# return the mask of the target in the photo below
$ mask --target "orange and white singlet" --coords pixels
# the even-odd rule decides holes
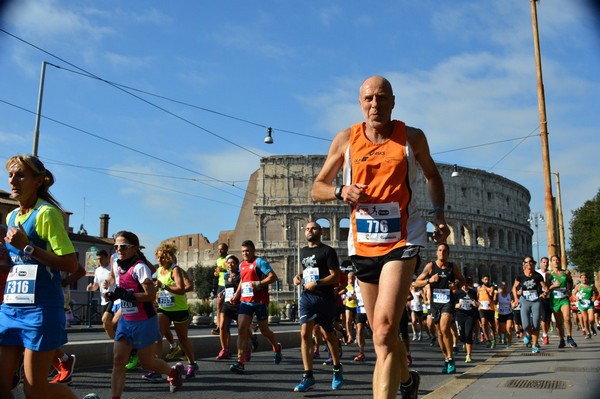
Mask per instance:
[[[382,143],[373,143],[365,136],[365,123],[352,125],[348,147],[344,155],[343,178],[343,185],[360,184],[368,185],[365,191],[372,199],[369,203],[359,203],[351,209],[351,227],[348,239],[349,255],[357,255],[371,257],[384,255],[394,249],[409,245],[425,246],[426,242],[426,225],[419,213],[411,188],[415,186],[417,175],[417,163],[409,143],[405,124],[400,121],[392,121],[394,129],[389,139]]]

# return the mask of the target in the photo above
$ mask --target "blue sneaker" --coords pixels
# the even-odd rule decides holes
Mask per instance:
[[[456,372],[456,368],[454,360],[452,359],[453,360],[449,360],[447,364],[447,374],[453,374]]]
[[[533,347],[532,345],[532,353],[535,354],[539,353],[540,352],[540,348],[539,347],[534,345]]]
[[[343,384],[343,375],[342,366],[340,363],[339,369],[333,369],[333,377],[331,385],[332,389],[335,390],[339,389]]]
[[[523,341],[526,346],[529,346],[531,342],[531,338],[527,335],[525,335]]]
[[[449,361],[447,360],[445,360],[444,363],[444,365],[441,371],[442,374],[448,374]]]
[[[311,389],[312,389],[315,384],[315,382],[314,378],[310,377],[303,377],[299,384],[295,386],[294,391],[295,392],[306,392]]]
[[[277,349],[274,354],[274,363],[276,364],[280,364],[282,359],[282,352],[281,354],[282,347],[280,343],[277,344]]]

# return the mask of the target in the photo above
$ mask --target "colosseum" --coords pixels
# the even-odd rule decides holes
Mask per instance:
[[[175,237],[164,241],[174,241],[180,249],[178,258],[184,268],[197,265],[212,266],[217,256],[216,247],[219,242],[229,243],[230,253],[238,255],[242,240],[251,239],[256,244],[257,254],[269,260],[280,280],[273,289],[278,294],[278,300],[292,300],[294,294],[292,278],[298,271],[298,248],[305,245],[303,227],[307,220],[317,220],[324,228],[323,241],[336,249],[343,265],[349,265],[346,242],[349,225],[349,207],[341,202],[317,203],[312,201],[310,193],[313,182],[325,159],[323,155],[279,155],[262,158],[259,169],[251,175],[235,229],[221,232],[218,241],[211,244],[200,234]],[[445,213],[451,232],[448,242],[450,246],[450,260],[460,267],[464,275],[473,277],[475,281],[487,273],[495,283],[503,280],[512,281],[519,271],[522,257],[532,251],[532,230],[528,222],[530,194],[525,187],[504,177],[480,170],[437,163],[445,184],[446,196]],[[424,177],[420,175],[422,183],[414,191],[423,217],[427,218],[431,205],[427,196]],[[421,253],[423,263],[435,259],[435,246],[432,241]],[[337,182],[341,185],[341,175]]]

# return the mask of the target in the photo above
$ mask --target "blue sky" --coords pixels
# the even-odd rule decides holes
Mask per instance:
[[[198,232],[215,242],[220,230],[234,229],[249,174],[258,168],[260,156],[288,154],[325,154],[334,134],[362,118],[357,102],[358,88],[365,77],[378,73],[391,79],[397,97],[394,117],[426,131],[435,161],[494,172],[523,184],[532,193],[531,211],[544,211],[544,192],[530,2],[524,0],[431,2],[402,0],[377,2],[378,7],[360,1],[96,1],[20,0],[4,9],[0,45],[0,159],[31,151],[42,60],[47,63],[38,155],[58,178],[52,192],[73,215],[71,225],[77,230],[82,222],[90,234],[98,234],[99,214],[111,215],[110,234],[122,229],[135,231],[150,251],[166,237]],[[599,141],[600,37],[597,15],[586,0],[538,2],[538,11],[552,171],[559,171],[567,235],[571,212],[596,194],[600,185]],[[273,127],[274,145],[263,144],[267,126]],[[540,234],[541,254],[545,254],[546,237]],[[5,179],[0,188],[9,189]]]

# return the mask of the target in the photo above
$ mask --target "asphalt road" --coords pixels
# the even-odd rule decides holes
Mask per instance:
[[[374,362],[373,350],[367,352],[367,361],[358,364],[351,361],[358,351],[356,345],[344,346],[343,362],[345,382],[340,391],[331,391],[331,366],[322,365],[323,359],[315,360],[314,372],[317,383],[314,389],[306,393],[293,392],[293,387],[299,382],[302,372],[302,366],[299,348],[283,348],[284,358],[280,365],[274,365],[271,352],[261,348],[253,354],[252,361],[246,365],[246,375],[233,374],[228,369],[229,361],[218,361],[213,358],[204,358],[199,360],[200,371],[195,379],[185,381],[181,391],[173,394],[169,393],[168,382],[152,383],[141,380],[144,370],[129,371],[127,375],[126,387],[123,398],[163,398],[167,395],[176,398],[216,398],[279,399],[305,397],[310,398],[366,398],[371,397],[371,381]],[[419,396],[430,393],[454,377],[441,374],[442,356],[437,346],[431,348],[428,342],[412,341],[413,368],[419,371],[422,377]],[[110,398],[110,375],[111,371],[109,367],[96,367],[92,368],[77,368],[73,378],[72,390],[81,398],[91,392],[97,393],[102,399]],[[494,353],[502,351],[502,346],[495,350],[485,349],[484,345],[475,345],[472,367],[491,357]],[[457,355],[457,373],[464,372],[467,368],[464,362],[464,353]],[[91,332],[78,335],[74,334],[73,339],[92,339]],[[21,384],[14,392],[16,399],[24,398]],[[366,347],[373,348],[369,341]],[[322,357],[327,356],[327,352],[322,352]]]

